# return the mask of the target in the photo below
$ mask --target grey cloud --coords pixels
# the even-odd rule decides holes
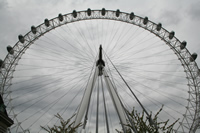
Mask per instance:
[[[168,25],[178,25],[180,22],[182,18],[180,16],[178,12],[178,11],[163,10],[162,11],[160,17],[159,17],[161,22],[163,22]]]
[[[0,0],[0,10],[1,10],[8,7],[8,4],[6,0]]]
[[[0,13],[0,14],[3,19],[1,22],[2,26],[0,28],[5,32],[0,32],[0,36],[2,37],[0,46],[1,52],[0,58],[4,58],[2,53],[7,53],[5,48],[8,44],[13,45],[17,40],[17,35],[21,33],[25,33],[25,32],[30,30],[30,26],[34,24],[40,24],[37,22],[43,22],[43,19],[52,15],[52,13],[55,18],[54,12],[57,15],[61,11],[63,11],[63,15],[67,9],[50,11],[47,9],[52,9],[56,8],[59,9],[59,4],[54,7],[51,5],[55,4],[55,1],[49,1],[48,8],[44,6],[47,1],[41,1],[42,5],[38,6],[36,1],[32,2],[34,3],[32,9],[28,9],[28,7],[24,9],[17,9],[10,10],[10,13],[7,9],[8,5],[4,2],[2,2],[2,6],[0,6],[4,12]],[[159,21],[165,23],[165,25],[172,25],[175,27],[179,27],[179,25],[183,19],[183,15],[179,15],[183,12],[169,9],[163,5],[161,10],[160,8],[156,8],[156,12],[160,11],[161,15],[154,18],[160,18]],[[143,104],[148,108],[155,112],[158,108],[151,102],[146,99],[142,99],[144,96],[138,93],[138,96],[142,98],[140,99],[146,102]],[[48,101],[41,102],[41,104],[38,104],[31,109],[35,110],[39,110],[52,100],[57,98],[55,97],[59,95],[53,95],[52,98]],[[71,114],[74,110],[76,108],[75,104],[78,105],[79,103],[78,99],[83,97],[79,95],[77,99],[75,100],[73,105],[70,106],[66,114]],[[84,0],[81,0],[76,3],[74,2],[77,11],[81,9],[82,3],[85,7],[88,3],[89,7],[91,4]],[[119,70],[127,69],[131,69],[131,63],[127,62],[119,64]],[[140,10],[145,10],[145,6],[134,8],[134,6],[137,7],[137,3],[130,5],[130,1],[128,6],[134,11],[135,9],[138,14],[142,14],[136,9],[140,8]],[[141,88],[138,83],[132,84],[135,88],[144,93],[147,93],[145,89]],[[193,14],[192,19],[196,16],[199,11],[196,7],[193,9],[191,9],[189,13]],[[55,114],[57,110],[61,109],[63,105],[57,105],[55,109],[51,109],[51,116]],[[169,105],[173,107],[176,106],[168,99],[163,99],[163,104]],[[113,109],[115,108],[111,108],[111,113],[110,117],[112,117],[114,121],[116,116]],[[134,103],[131,98],[130,100],[126,97],[124,99],[131,102],[129,103],[132,107]],[[71,8],[75,8],[74,6],[69,7],[70,4],[65,6],[63,3],[63,7],[67,8],[68,11]],[[94,30],[93,34],[97,36],[97,29],[95,32],[95,25],[93,25],[92,30]],[[156,99],[157,97],[159,100],[160,97],[154,93],[152,93],[152,97]],[[160,77],[163,81],[167,78],[169,78],[164,75]],[[155,82],[147,82],[149,85],[157,87],[153,83]],[[75,66],[82,66],[78,62],[74,62]],[[158,87],[160,88],[165,88],[166,84],[163,84]],[[112,104],[112,100],[107,100],[108,105]],[[141,108],[137,105],[134,105],[140,112]],[[71,40],[74,44],[73,38],[68,37],[67,40]],[[71,93],[71,95],[75,95],[77,93],[76,90]],[[20,15],[19,21],[15,19],[18,18],[17,13],[21,14]],[[177,78],[172,78],[168,81],[170,81],[177,80]],[[64,100],[69,101],[71,97],[69,96]],[[20,102],[21,103],[26,100],[25,96]],[[113,6],[109,5],[112,2],[108,2],[107,5],[113,8]],[[83,31],[80,32],[87,30],[86,27],[82,27]],[[54,80],[49,77],[48,78],[49,82]],[[43,90],[46,94],[48,87]],[[23,108],[30,105],[25,103]],[[127,68],[123,67],[124,64],[129,66]],[[128,70],[124,73],[129,76]],[[33,11],[39,9],[39,11],[33,13]],[[46,118],[50,118],[50,114],[48,114]],[[142,6],[144,4],[138,3],[138,5]],[[87,37],[90,37],[90,34],[86,34]],[[93,123],[95,118],[91,118]],[[39,15],[38,15],[41,10],[43,12]],[[39,91],[38,93],[34,93],[39,96]],[[173,85],[169,85],[171,86],[167,88],[173,87]],[[101,112],[100,116],[102,117],[103,115]],[[23,91],[22,94],[23,94],[27,91]],[[10,26],[6,27],[8,23]],[[56,93],[62,95],[62,91],[61,93]],[[24,15],[23,12],[27,12]],[[150,15],[154,17],[154,14]],[[79,34],[77,37],[81,37]],[[142,80],[138,81],[146,82]],[[173,99],[173,96],[169,97]],[[91,10],[94,5],[92,5]],[[14,13],[16,10],[16,14]],[[100,106],[102,107],[102,103]],[[93,101],[96,102],[96,100]]]
[[[187,13],[190,18],[196,20],[200,20],[200,7],[199,9],[200,5],[200,2],[199,1],[190,5],[189,9],[187,9]]]

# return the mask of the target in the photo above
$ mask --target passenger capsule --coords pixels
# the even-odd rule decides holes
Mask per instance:
[[[91,10],[92,9],[88,8],[87,13],[88,16],[91,16]]]
[[[0,58],[0,68],[4,68],[4,64],[2,60]]]
[[[72,13],[73,17],[76,18],[77,17],[77,13],[75,9]]]
[[[120,10],[118,8],[116,12],[116,17],[119,17],[120,13]]]
[[[63,20],[63,16],[64,15],[60,14],[58,16],[59,21],[62,22]]]
[[[48,27],[50,26],[50,23],[48,19],[45,19],[44,22],[45,26]]]
[[[34,34],[36,34],[37,31],[35,26],[32,26],[31,28],[31,32]]]
[[[186,47],[187,43],[186,41],[183,41],[180,46],[181,51],[182,50]]]
[[[174,37],[175,33],[176,32],[172,31],[169,33],[169,39],[172,39]]]
[[[102,8],[101,14],[103,15],[101,16],[104,16],[106,12],[105,8]]]
[[[159,22],[156,28],[157,31],[160,31],[162,27],[162,24],[160,23]]]
[[[143,20],[143,24],[146,25],[148,22],[148,17],[145,17]]]
[[[7,50],[9,54],[13,55],[14,53],[14,52],[13,48],[9,45],[8,47],[7,45]]]
[[[133,12],[132,11],[129,17],[131,21],[132,19],[133,21],[133,19],[135,16]]]
[[[191,63],[192,62],[196,60],[197,56],[197,54],[195,53],[193,53],[190,58]]]
[[[19,35],[18,38],[21,43],[24,43],[25,41],[24,37],[21,35]]]

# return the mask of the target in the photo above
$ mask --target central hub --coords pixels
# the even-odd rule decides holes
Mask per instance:
[[[99,51],[99,58],[96,63],[96,65],[99,69],[99,75],[100,77],[103,73],[103,69],[105,65],[105,63],[102,58],[102,47],[100,44]]]

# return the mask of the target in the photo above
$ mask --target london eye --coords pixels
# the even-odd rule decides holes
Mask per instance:
[[[58,120],[55,116],[58,112],[65,120],[75,114],[74,120],[76,125],[81,122],[85,124],[77,131],[94,132],[116,132],[114,129],[125,130],[122,123],[126,123],[126,116],[123,109],[130,110],[134,108],[138,112],[146,111],[147,117],[151,112],[153,116],[163,106],[162,112],[159,116],[158,121],[169,120],[169,124],[179,119],[175,125],[173,131],[179,133],[194,133],[199,126],[200,118],[200,99],[199,95],[200,83],[200,69],[195,61],[197,57],[197,53],[190,53],[187,48],[187,42],[177,39],[174,31],[169,31],[164,28],[161,23],[155,23],[150,21],[148,17],[141,17],[131,13],[103,9],[99,10],[94,10],[88,9],[84,11],[74,11],[64,15],[60,14],[56,17],[52,19],[45,19],[43,23],[37,26],[31,26],[30,30],[27,34],[18,36],[19,41],[15,45],[7,47],[8,54],[5,59],[0,61],[0,92],[4,100],[9,117],[14,120],[14,124],[9,128],[10,132],[27,132],[40,133],[44,132],[40,126],[49,126],[58,124]]]

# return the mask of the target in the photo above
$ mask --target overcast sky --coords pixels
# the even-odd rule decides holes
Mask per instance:
[[[59,13],[65,14],[70,13],[74,10],[80,11],[85,10],[89,8],[94,9],[99,9],[106,8],[104,9],[114,10],[119,9],[123,12],[133,12],[137,15],[143,17],[147,16],[150,20],[156,23],[162,23],[162,26],[169,31],[175,31],[175,35],[181,42],[185,40],[187,43],[187,47],[190,53],[195,53],[200,54],[200,39],[199,37],[200,33],[200,29],[199,25],[200,21],[200,0],[162,0],[105,0],[0,0],[0,59],[4,59],[7,53],[6,48],[9,45],[14,46],[18,39],[19,34],[25,35],[28,31],[29,32],[32,25],[36,26],[44,22],[45,17],[46,18],[50,19],[58,16]],[[198,57],[196,61],[199,66],[200,64],[200,60]]]
[[[200,52],[200,47],[199,34],[200,29],[199,25],[200,19],[200,0],[194,0],[190,1],[188,0],[16,0],[0,0],[0,49],[0,58],[4,59],[7,53],[6,48],[7,44],[12,46],[18,41],[17,38],[18,35],[27,33],[32,25],[38,25],[42,23],[46,17],[50,19],[56,17],[60,13],[64,14],[72,12],[74,10],[86,10],[87,8],[96,9],[101,9],[103,8],[115,10],[118,9],[125,12],[134,12],[135,14],[143,17],[148,16],[149,19],[156,23],[161,22],[165,28],[169,31],[175,31],[175,35],[180,41],[187,40],[187,47],[191,53],[196,52],[198,55]],[[198,58],[197,58],[198,65],[200,62]]]

